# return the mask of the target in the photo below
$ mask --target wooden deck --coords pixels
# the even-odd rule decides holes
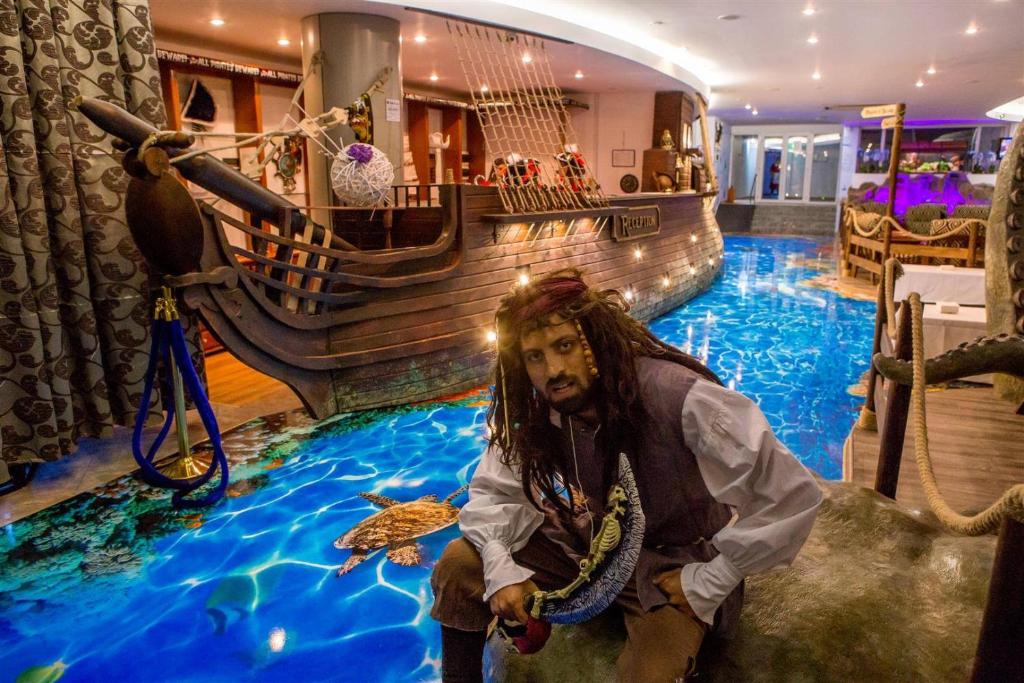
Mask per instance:
[[[953,389],[927,392],[926,407],[930,451],[939,488],[950,505],[960,512],[977,512],[992,503],[1011,485],[1024,482],[1024,416],[1015,414],[1016,405],[996,398],[991,387]],[[847,479],[866,487],[873,488],[879,447],[879,433],[854,427],[847,442],[844,467]],[[927,509],[928,505],[921,486],[914,457],[913,420],[911,416],[908,421],[896,500],[911,508]]]

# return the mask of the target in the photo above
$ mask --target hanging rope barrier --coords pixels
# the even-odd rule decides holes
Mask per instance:
[[[176,490],[171,499],[175,508],[195,508],[213,505],[223,497],[228,483],[228,464],[223,450],[219,428],[216,419],[190,357],[174,300],[169,288],[165,287],[155,306],[149,365],[146,372],[143,392],[133,431],[132,444],[133,454],[141,470],[142,478],[151,485]],[[184,389],[187,389],[197,408],[213,449],[214,456],[205,472],[198,476],[184,479],[166,476],[154,466],[153,459],[175,420],[179,430],[179,457],[185,459],[191,459],[184,419]],[[142,436],[160,358],[171,373],[175,400],[167,406],[167,414],[163,425],[147,452],[143,455]],[[220,480],[216,487],[200,498],[186,498],[213,478],[219,468]]]
[[[960,515],[948,505],[939,490],[934,473],[929,450],[925,406],[925,362],[923,348],[923,306],[919,294],[914,292],[909,295],[910,311],[912,318],[912,361],[913,367],[912,411],[914,420],[914,451],[920,477],[929,505],[941,523],[954,532],[974,536],[985,534],[997,528],[1004,518],[1009,517],[1024,523],[1024,484],[1017,484],[1011,487],[995,502],[985,510],[973,516]]]

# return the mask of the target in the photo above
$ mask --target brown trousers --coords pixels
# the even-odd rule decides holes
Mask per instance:
[[[614,602],[622,611],[627,632],[627,641],[617,661],[618,680],[630,683],[677,683],[692,671],[707,628],[703,622],[667,604],[648,613],[643,610],[637,597],[635,585],[631,580]],[[430,616],[445,626],[465,631],[484,631],[494,618],[487,603],[483,602],[484,586],[482,562],[475,548],[462,537],[448,545],[435,567],[431,579],[435,600]],[[560,547],[538,531],[534,533],[528,544],[514,555],[516,563],[535,572],[532,579],[543,591],[561,588],[577,577],[579,568]]]

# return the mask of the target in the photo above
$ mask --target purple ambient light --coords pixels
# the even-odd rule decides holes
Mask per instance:
[[[956,206],[964,204],[985,205],[990,203],[972,196],[964,197],[959,190],[960,184],[967,182],[967,173],[959,172],[950,172],[943,174],[917,174],[897,173],[896,196],[893,213],[898,216],[904,216],[909,206],[925,203],[940,203],[946,206],[948,214],[952,214]],[[881,186],[867,191],[865,199],[884,203],[888,201],[889,186]]]

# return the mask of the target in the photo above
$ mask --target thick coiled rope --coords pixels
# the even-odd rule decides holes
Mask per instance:
[[[930,507],[942,524],[951,531],[972,536],[982,535],[996,529],[1005,517],[1010,517],[1024,524],[1024,484],[1017,484],[1011,487],[994,503],[985,510],[973,516],[961,515],[951,508],[943,498],[936,481],[929,452],[925,405],[925,362],[923,348],[923,306],[919,294],[914,292],[909,295],[910,311],[912,318],[912,353],[913,382],[911,408],[914,420],[914,451],[922,485]]]

